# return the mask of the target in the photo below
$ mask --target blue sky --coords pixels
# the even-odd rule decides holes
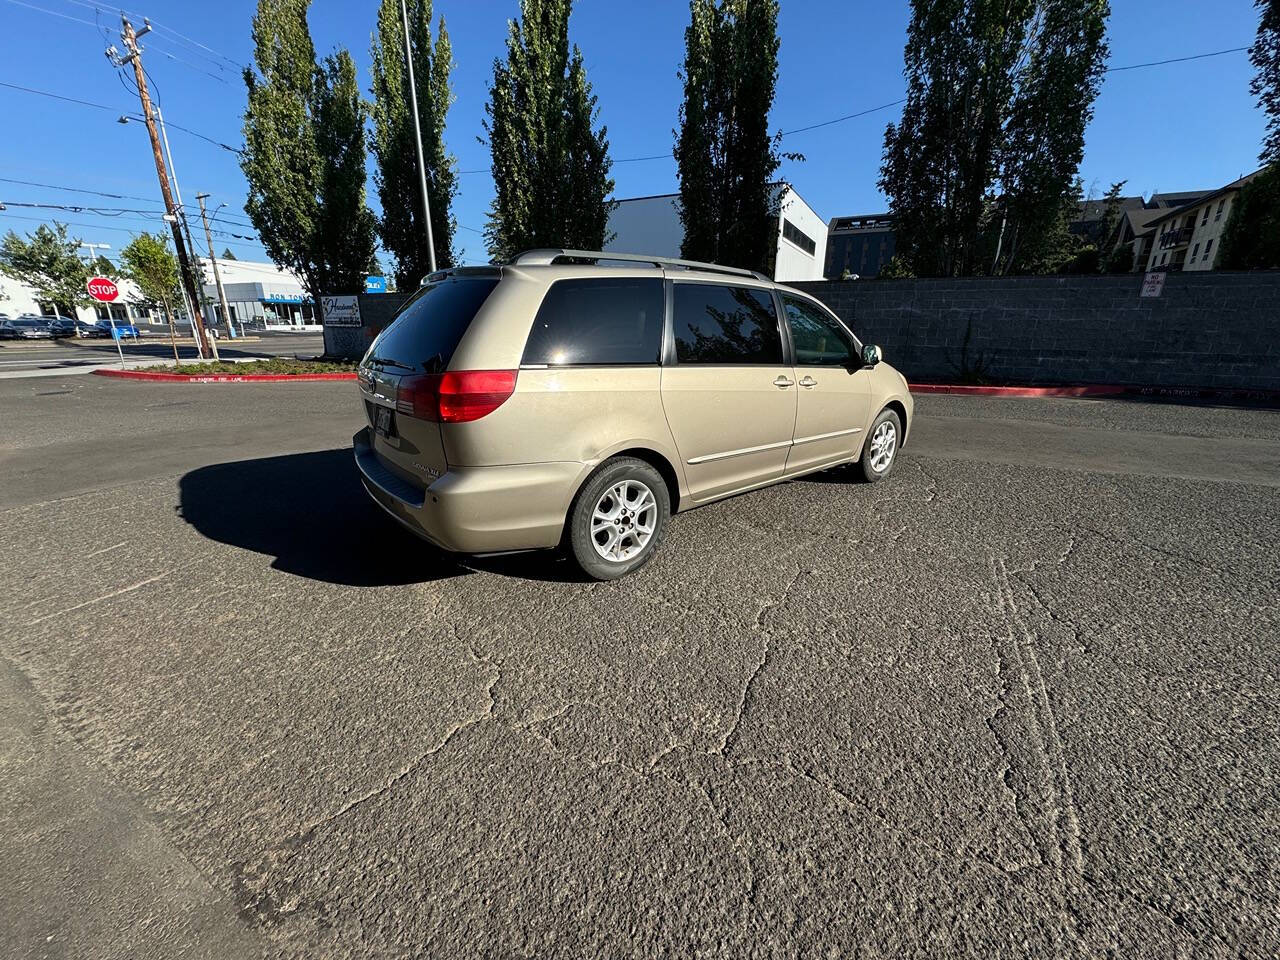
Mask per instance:
[[[0,137],[0,177],[135,195],[153,202],[113,200],[0,182],[0,229],[32,230],[44,213],[11,205],[23,201],[148,208],[159,204],[159,191],[144,129],[138,124],[120,125],[116,116],[139,109],[102,53],[108,41],[119,45],[119,10],[87,0],[0,0],[0,81],[103,104],[106,110],[41,97],[0,86],[0,115],[7,119]],[[1113,180],[1128,179],[1127,193],[1216,187],[1254,168],[1265,120],[1247,91],[1252,68],[1243,52],[1213,58],[1108,74],[1088,132],[1082,177],[1100,195]],[[618,198],[675,191],[675,166],[670,151],[680,96],[678,70],[689,8],[680,0],[578,0],[571,25],[572,38],[582,49],[610,138]],[[902,52],[909,11],[905,0],[782,0],[780,70],[772,126],[786,131],[895,101],[903,95]],[[159,1],[127,10],[161,24],[143,44],[166,119],[228,144],[238,145],[245,93],[233,62],[250,62],[251,0],[203,4]],[[503,53],[507,19],[516,13],[517,0],[435,0],[436,15],[445,15],[454,46],[456,101],[448,117],[447,141],[464,173],[454,212],[461,226],[456,243],[467,261],[487,261],[480,233],[492,195],[487,150],[478,140],[493,58]],[[788,137],[783,146],[807,158],[784,164],[782,173],[823,217],[880,211],[885,205],[876,185],[884,124],[898,115],[896,107]],[[1111,65],[1120,66],[1222,50],[1251,43],[1258,20],[1251,0],[1219,2],[1112,0]],[[170,127],[170,140],[185,199],[202,190],[229,207],[222,215],[244,224],[244,182],[234,154]],[[314,0],[309,19],[318,52],[351,48],[367,92],[369,43],[377,0]],[[123,246],[132,231],[160,222],[142,213],[106,218],[83,212],[58,214],[81,238]],[[260,246],[220,235],[217,250],[229,245],[241,259],[262,258]],[[247,235],[253,230],[231,221],[221,229]],[[624,163],[619,160],[657,154],[663,159]]]

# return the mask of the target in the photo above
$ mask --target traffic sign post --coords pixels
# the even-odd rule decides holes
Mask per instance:
[[[117,300],[119,293],[118,285],[113,281],[104,277],[94,277],[87,280],[86,287],[88,294],[99,302],[109,304]],[[123,354],[120,338],[108,305],[108,321],[117,347],[122,369],[126,366]]]

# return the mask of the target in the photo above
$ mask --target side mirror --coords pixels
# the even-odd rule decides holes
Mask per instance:
[[[862,359],[865,366],[874,367],[882,361],[882,353],[881,348],[877,345],[869,344],[863,346],[862,353]]]

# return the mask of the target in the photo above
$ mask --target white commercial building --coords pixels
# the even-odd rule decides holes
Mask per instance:
[[[678,193],[619,200],[610,215],[607,230],[614,237],[604,245],[607,251],[679,258],[684,234],[679,216]],[[774,278],[781,282],[823,279],[827,230],[827,224],[788,183],[773,184],[773,197],[778,202],[780,223],[778,231]]]
[[[147,304],[135,284],[128,279],[115,278],[119,288],[119,298],[109,305],[100,303],[74,308],[74,318],[86,323],[109,319],[141,325],[165,325],[163,311]],[[24,314],[53,317],[56,312],[52,303],[38,300],[35,291],[25,283],[0,272],[0,312],[14,318]],[[69,314],[59,307],[56,314],[65,317]]]
[[[232,320],[238,328],[245,325],[289,330],[320,329],[315,323],[312,300],[296,275],[271,263],[236,260],[219,258],[217,264]],[[203,293],[206,301],[202,311],[206,324],[216,324],[222,321],[218,292],[211,263],[208,258],[197,258],[203,277]]]

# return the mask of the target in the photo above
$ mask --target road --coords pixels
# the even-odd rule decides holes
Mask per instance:
[[[1279,785],[1280,413],[1120,402],[919,397],[917,427],[892,478],[871,487],[837,470],[677,516],[652,564],[617,583],[585,584],[549,553],[465,561],[433,553],[386,521],[358,490],[347,446],[360,417],[351,384],[161,385],[69,377],[0,382],[0,551],[5,557],[0,622],[0,953],[7,957],[623,956],[1270,957],[1280,952]]]
[[[65,339],[54,341],[0,341],[0,374],[66,370],[102,365],[111,365],[119,361],[115,343],[109,339]],[[219,341],[220,356],[227,359],[249,356],[313,356],[323,353],[323,336],[317,333],[285,334],[254,334],[252,339],[241,342],[226,340]],[[166,336],[149,335],[135,341],[126,339],[122,344],[126,360],[173,360],[173,347]],[[179,356],[184,359],[195,359],[197,355],[193,343],[188,340],[178,342]]]

